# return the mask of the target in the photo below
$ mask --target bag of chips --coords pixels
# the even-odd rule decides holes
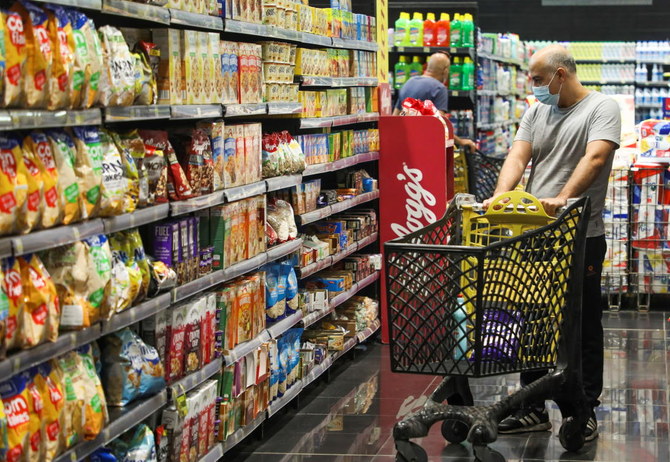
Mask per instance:
[[[121,155],[108,132],[103,129],[100,133],[100,138],[103,150],[103,168],[101,194],[99,215],[103,217],[114,216],[123,213],[125,196],[127,187]]]
[[[57,168],[58,184],[58,193],[61,203],[61,217],[60,222],[66,225],[78,221],[81,216],[81,202],[79,184],[75,170],[76,154],[76,148],[73,140],[64,130],[46,130],[46,135],[50,144],[51,150]]]
[[[43,456],[45,448],[45,442],[42,433],[41,422],[43,418],[44,402],[43,404],[42,396],[37,387],[34,380],[36,372],[35,367],[22,373],[28,375],[29,379],[27,386],[29,394],[29,398],[28,402],[30,419],[29,422],[29,445],[27,449],[27,460],[31,461],[38,461],[43,460]]]
[[[43,132],[33,131],[24,139],[23,147],[25,152],[30,152],[28,157],[32,158],[37,165],[40,171],[40,177],[43,183],[43,195],[41,220],[40,224],[41,228],[50,228],[60,223],[61,211],[61,199],[58,192],[57,185],[59,180],[55,160],[49,141]]]
[[[167,191],[168,175],[167,163],[162,148],[159,146],[163,144],[164,139],[162,135],[164,132],[153,130],[140,130],[139,134],[142,139],[145,146],[145,154],[143,164],[147,171],[148,178],[149,194],[148,203],[163,203],[168,201]]]
[[[135,262],[126,235],[122,232],[115,233],[110,236],[110,243],[114,260],[113,271],[112,298],[115,302],[114,308],[114,312],[120,312],[126,309],[133,303],[139,292],[142,284],[142,276],[139,267]],[[121,264],[124,268],[117,268],[117,264]]]
[[[51,362],[47,362],[38,366],[34,379],[35,384],[41,395],[43,407],[41,426],[42,433],[44,437],[44,444],[45,448],[44,460],[50,461],[64,450],[63,441],[61,437],[61,422],[64,417],[63,415],[65,400],[62,383],[57,380],[58,377],[53,373],[53,367]]]
[[[140,184],[140,180],[135,158],[134,150],[141,150],[141,154],[140,161],[144,156],[144,146],[142,140],[137,136],[124,136],[115,132],[108,133],[112,138],[120,153],[126,185],[123,209],[124,213],[131,213],[139,206]],[[143,208],[146,204],[146,192],[142,206]]]
[[[71,107],[72,87],[72,81],[75,59],[73,47],[72,28],[69,17],[65,9],[61,6],[49,4],[47,8],[48,18],[48,31],[53,55],[51,73],[48,83],[48,94],[47,109],[52,110],[67,108]],[[81,83],[78,88],[81,89]]]
[[[156,104],[157,98],[157,84],[156,79],[145,54],[141,53],[132,53],[131,55],[134,60],[135,86],[135,105],[149,105]]]
[[[27,108],[45,108],[47,99],[47,81],[51,73],[52,52],[47,29],[48,17],[44,10],[27,1],[19,0],[12,5],[11,10],[19,14],[23,22],[26,44],[27,59],[24,77],[24,85],[23,106]]]
[[[23,170],[25,174],[27,185],[27,197],[18,219],[18,231],[21,233],[28,233],[39,226],[43,208],[43,191],[44,185],[37,158],[34,152],[28,149],[23,149],[23,163],[19,165],[19,170]]]
[[[27,459],[28,450],[30,443],[30,394],[28,388],[30,377],[26,372],[15,375],[8,380],[0,384],[0,394],[6,414],[7,420],[8,449],[6,459],[7,461],[18,461]]]
[[[49,274],[37,254],[23,256],[18,258],[22,281],[25,304],[23,312],[23,321],[21,333],[21,338],[19,343],[22,348],[30,348],[47,341],[57,341],[60,316],[60,307],[56,288]]]
[[[132,439],[130,443],[126,457],[124,460],[129,461],[136,461],[157,462],[156,446],[153,432],[146,424],[141,424],[137,426]]]
[[[149,261],[146,255],[139,230],[136,228],[125,232],[135,263],[137,264],[141,272],[142,279],[142,283],[136,302],[141,302],[147,296],[151,282],[151,271]]]
[[[23,287],[21,277],[21,272],[18,259],[11,257],[2,261],[4,277],[3,284],[3,288],[8,300],[8,315],[6,325],[6,329],[5,342],[7,351],[18,348],[20,344],[19,340],[21,334],[23,319],[23,314],[25,303],[23,292]]]
[[[84,241],[88,248],[88,255],[89,255],[87,267],[88,277],[88,300],[95,315],[90,316],[91,324],[100,319],[108,319],[108,314],[111,310],[109,297],[111,292],[112,276],[112,254],[107,237],[104,235],[98,235],[85,239]]]
[[[4,405],[2,400],[0,398],[0,460],[6,460],[7,454],[9,447],[8,434],[7,417],[4,410]]]
[[[183,200],[193,197],[193,194],[189,182],[181,166],[178,161],[176,154],[168,138],[168,134],[166,131],[154,130],[140,130],[140,134],[146,144],[163,151],[168,167],[168,171],[167,176],[168,180],[167,185],[167,193],[170,199],[174,201]],[[157,187],[156,197],[158,203],[159,191]]]
[[[67,9],[73,30],[71,47],[74,51],[75,61],[72,82],[72,105],[76,108],[89,108],[97,104],[99,97],[100,82],[103,65],[102,47],[93,22],[80,11],[73,9]]]
[[[103,170],[103,149],[100,137],[100,132],[97,127],[89,126],[73,127],[74,140],[77,152],[76,159],[76,166],[75,171],[79,180],[79,187],[82,205],[82,218],[91,218],[97,215],[100,205]]]
[[[23,21],[20,14],[14,11],[2,11],[2,15],[4,32],[4,46],[5,70],[3,78],[4,93],[2,101],[3,107],[15,107],[20,105],[23,97],[24,78],[27,58],[26,40]]]
[[[0,360],[5,359],[7,350],[6,341],[7,325],[9,314],[9,300],[5,291],[5,279],[4,268],[0,264]]]
[[[135,61],[120,30],[112,26],[106,25],[99,28],[98,32],[102,45],[103,61],[106,65],[103,68],[101,76],[100,93],[100,104],[105,107],[116,106],[127,106],[132,105],[135,98]]]
[[[82,374],[84,378],[85,386],[85,414],[86,418],[84,426],[84,439],[89,440],[93,439],[102,431],[108,420],[108,414],[105,396],[100,379],[96,371],[95,363],[93,355],[93,350],[91,345],[85,345],[77,350],[77,354],[81,360]]]
[[[61,435],[65,447],[69,448],[73,446],[83,439],[86,416],[85,410],[86,406],[86,397],[83,387],[85,386],[82,375],[81,360],[75,351],[70,352],[58,358],[54,363],[53,373],[60,377],[64,392],[65,397]]]
[[[27,187],[25,173],[25,168],[23,165],[23,153],[19,139],[11,135],[0,134],[0,154],[2,161],[0,164],[0,234],[8,234],[14,232],[17,228],[18,217],[22,209],[27,197]]]

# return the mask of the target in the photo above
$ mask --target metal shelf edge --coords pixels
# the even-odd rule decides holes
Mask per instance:
[[[106,335],[112,333],[143,320],[157,313],[166,309],[170,306],[170,293],[163,293],[156,297],[146,301],[136,306],[131,307],[122,312],[115,315],[108,321],[103,321],[101,334]]]
[[[304,387],[302,380],[299,380],[281,397],[269,404],[267,410],[268,418],[273,416],[287,405],[297,397]]]
[[[219,372],[220,372],[223,364],[223,358],[218,357],[198,371],[194,372],[170,385],[168,388],[172,390],[176,390],[180,393],[184,393],[194,389]]]
[[[237,346],[231,350],[224,352],[223,359],[225,364],[233,364],[243,357],[255,350],[262,344],[271,340],[269,332],[267,330],[263,330],[258,336]]]
[[[276,339],[285,333],[304,318],[301,311],[297,312],[267,328],[268,333],[272,339]]]
[[[245,426],[239,429],[224,441],[222,445],[224,454],[230,450],[251,434],[255,430],[267,419],[267,412],[260,412],[258,416],[254,420],[251,424]]]

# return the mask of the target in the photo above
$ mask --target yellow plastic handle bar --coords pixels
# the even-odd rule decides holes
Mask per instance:
[[[555,218],[547,215],[542,205],[537,198],[527,192],[515,190],[501,194],[495,198],[488,208],[484,215],[491,223],[504,223],[545,224],[552,222]]]

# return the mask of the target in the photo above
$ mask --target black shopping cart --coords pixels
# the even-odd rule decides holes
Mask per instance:
[[[474,152],[466,154],[468,182],[468,192],[474,195],[477,201],[481,202],[492,197],[496,187],[499,174],[506,159],[489,156],[478,150]]]
[[[581,384],[581,299],[585,237],[590,207],[587,198],[574,201],[556,218],[547,216],[538,200],[525,192],[515,191],[497,198],[484,214],[472,195],[457,195],[442,219],[418,231],[385,244],[387,289],[392,371],[446,376],[419,412],[396,424],[394,430],[398,461],[426,462],[426,451],[409,439],[426,436],[434,423],[442,421],[442,434],[450,443],[459,443],[467,439],[473,446],[475,458],[482,461],[504,461],[503,456],[486,445],[497,440],[497,424],[526,401],[551,398],[558,404],[564,419],[559,434],[561,443],[567,450],[576,451],[584,445],[583,433],[589,414]],[[552,372],[493,405],[474,406],[468,383],[469,376],[473,378],[548,369]]]

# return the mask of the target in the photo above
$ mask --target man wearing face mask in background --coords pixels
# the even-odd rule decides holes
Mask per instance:
[[[402,103],[406,98],[411,98],[422,101],[430,100],[440,112],[443,117],[447,120],[448,102],[448,90],[444,83],[448,78],[450,63],[449,55],[444,53],[439,52],[430,56],[428,60],[426,70],[422,76],[416,76],[409,79],[400,90],[398,100],[394,110],[393,115],[398,115],[401,113]],[[476,145],[472,140],[460,138],[454,134],[454,141],[456,145],[463,147],[470,152],[476,151]]]
[[[592,441],[598,434],[595,412],[603,386],[603,345],[601,279],[602,266],[606,252],[605,233],[602,214],[614,153],[619,146],[621,125],[619,105],[610,98],[582,86],[577,78],[575,60],[566,49],[558,45],[552,45],[538,51],[531,59],[529,67],[534,93],[540,104],[533,105],[525,114],[500,174],[494,196],[513,190],[519,183],[528,164],[532,160],[531,172],[526,190],[540,200],[548,214],[554,215],[558,208],[566,205],[567,199],[588,196],[591,200],[591,216],[588,226],[584,268],[584,280],[582,306],[582,361],[583,381],[587,402],[593,409],[585,430],[585,441]],[[499,433],[516,433],[547,430],[551,428],[544,402],[529,403],[499,424]],[[524,386],[543,376],[545,372],[521,373],[521,382]],[[491,203],[490,199],[484,202],[485,207]]]

